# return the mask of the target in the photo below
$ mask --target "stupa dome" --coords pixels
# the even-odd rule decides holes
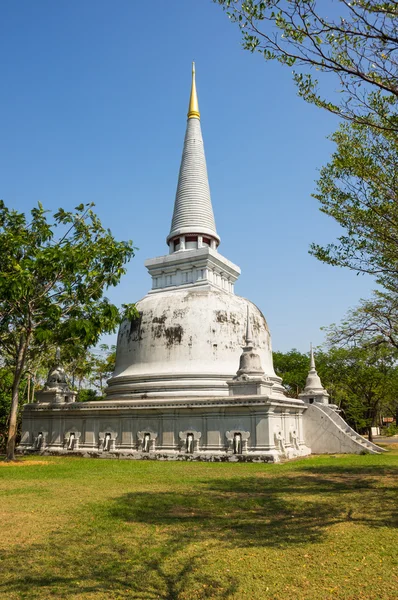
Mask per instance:
[[[270,335],[264,316],[256,306],[244,298],[211,287],[206,289],[182,289],[148,295],[136,304],[141,316],[136,321],[123,323],[119,331],[115,372],[108,384],[107,397],[130,398],[134,396],[200,396],[229,395],[226,381],[235,375],[244,344],[248,304],[254,343],[266,375],[279,382],[273,370]]]

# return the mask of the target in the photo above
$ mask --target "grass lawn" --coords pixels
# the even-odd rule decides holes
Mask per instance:
[[[0,463],[0,598],[142,599],[191,600],[208,598],[309,600],[316,599],[395,600],[398,596],[398,446],[386,455],[315,457],[279,465],[133,461],[43,457],[25,458],[12,465]]]

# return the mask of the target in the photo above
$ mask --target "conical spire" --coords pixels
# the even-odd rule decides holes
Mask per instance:
[[[219,238],[216,229],[210,193],[204,149],[200,121],[200,116],[195,83],[195,70],[193,66],[192,82],[187,125],[181,164],[170,232],[167,238],[167,243],[181,236],[188,235],[204,235],[219,244]]]

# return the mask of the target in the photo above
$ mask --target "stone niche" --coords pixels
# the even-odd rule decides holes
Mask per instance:
[[[233,429],[235,430],[227,431],[225,435],[227,440],[227,452],[229,455],[234,454],[238,455],[241,454],[247,454],[248,450],[248,441],[250,436],[250,432],[238,429]]]
[[[116,449],[116,443],[118,435],[118,432],[115,431],[112,426],[107,426],[102,429],[99,433],[98,446],[99,450],[103,452],[114,452]]]
[[[202,434],[192,428],[185,431],[180,431],[179,434],[180,448],[180,452],[190,454],[197,453],[199,450],[199,445]]]
[[[38,427],[36,431],[33,432],[32,437],[31,449],[38,452],[44,451],[47,447],[48,443],[48,431],[41,427]]]
[[[282,428],[277,426],[274,430],[274,435],[275,447],[279,452],[282,456],[286,456],[286,442],[284,432]]]
[[[79,441],[82,433],[75,428],[70,428],[64,433],[63,447],[65,450],[70,451],[79,450]]]
[[[156,448],[156,442],[158,435],[158,433],[154,431],[150,428],[148,428],[137,432],[138,444],[138,451],[146,453],[155,452]]]

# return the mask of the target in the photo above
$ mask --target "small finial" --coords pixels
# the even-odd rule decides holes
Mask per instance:
[[[252,346],[253,344],[252,334],[250,320],[250,316],[249,305],[247,305],[247,317],[246,336],[246,346]]]
[[[188,119],[193,118],[200,118],[199,106],[198,101],[196,89],[195,72],[195,61],[192,64],[192,82],[190,100],[189,102]]]
[[[56,350],[56,354],[55,359],[56,357],[56,362],[59,363],[61,359],[61,352],[60,347],[57,347]]]
[[[310,344],[310,370],[315,370],[315,362],[313,348],[312,341]]]

